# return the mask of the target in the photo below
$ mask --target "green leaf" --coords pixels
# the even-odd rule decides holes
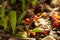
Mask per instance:
[[[30,33],[28,31],[27,36],[30,37]]]
[[[5,16],[5,8],[4,4],[2,4],[1,13],[2,16]]]
[[[11,0],[11,4],[12,4],[16,3],[16,0]]]
[[[12,29],[13,33],[13,36],[15,34],[16,24],[16,17],[17,19],[16,15],[16,11],[11,10],[9,13],[9,16]]]
[[[4,4],[2,4],[1,13],[1,23],[3,24],[0,24],[4,26],[4,30],[6,30],[7,26],[8,18],[9,17],[5,16],[5,8]]]
[[[3,26],[2,23],[1,19],[0,21],[0,25]]]
[[[38,0],[29,0],[30,3],[34,6],[35,6]]]
[[[8,21],[8,17],[7,16],[2,18],[2,23],[4,27],[4,30],[8,29],[7,28]]]
[[[17,24],[21,23],[23,18],[25,15],[24,11],[23,13],[20,14],[17,21]]]
[[[21,33],[18,33],[15,35],[21,38],[26,38],[26,35]]]
[[[1,25],[4,26],[4,31],[6,31],[7,27],[8,22],[7,24],[8,21],[8,17],[7,16],[5,17],[1,17]]]
[[[27,0],[22,0],[22,11],[23,11],[19,16],[17,21],[17,25],[18,24],[22,22],[22,19],[25,15],[25,1]]]
[[[16,36],[20,36],[18,37],[22,38],[23,34],[16,34]]]
[[[22,9],[23,13],[25,9],[25,1],[27,0],[22,0]]]
[[[34,32],[43,32],[45,31],[41,28],[35,28],[31,31]]]

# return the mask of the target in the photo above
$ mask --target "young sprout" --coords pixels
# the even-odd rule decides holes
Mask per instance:
[[[36,14],[33,18],[34,23],[36,21],[37,21],[38,18]]]
[[[10,11],[9,12],[9,20],[10,18],[9,22],[10,21],[13,33],[13,36],[15,34],[16,26],[16,20],[17,16],[16,15],[16,11],[12,10]]]
[[[2,3],[1,14],[1,22],[2,24],[0,25],[4,26],[4,31],[6,31],[7,26],[8,18],[9,17],[5,16],[5,8],[4,3]]]
[[[35,6],[38,1],[39,0],[29,0],[29,2],[33,5],[31,6]]]

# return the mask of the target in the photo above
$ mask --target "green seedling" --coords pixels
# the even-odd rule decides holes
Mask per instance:
[[[15,34],[16,26],[16,20],[17,16],[16,15],[16,11],[11,10],[9,13],[9,16],[10,20],[8,21],[10,21],[13,33],[13,36]]]

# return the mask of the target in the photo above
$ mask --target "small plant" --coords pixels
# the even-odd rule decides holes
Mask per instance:
[[[29,0],[29,2],[33,5],[31,6],[35,6],[38,0]]]
[[[21,23],[22,19],[25,15],[25,2],[27,1],[23,0],[22,1],[22,12],[19,16],[17,22],[17,24]]]
[[[8,21],[10,21],[13,33],[13,36],[15,34],[16,26],[16,20],[17,16],[16,15],[16,11],[12,10],[10,11],[9,12],[9,16],[10,20]]]
[[[1,13],[1,25],[4,26],[4,31],[6,31],[7,27],[8,18],[9,17],[5,16],[5,8],[4,4],[2,4]]]

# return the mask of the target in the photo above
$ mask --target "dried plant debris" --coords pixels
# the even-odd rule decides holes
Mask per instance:
[[[51,36],[48,36],[43,39],[41,40],[57,40],[55,39]]]
[[[59,5],[60,1],[60,0],[42,0],[44,1],[40,0],[0,0],[0,40],[4,39],[7,40],[7,39],[10,40],[60,40],[60,26],[59,28],[60,24],[60,3]]]

